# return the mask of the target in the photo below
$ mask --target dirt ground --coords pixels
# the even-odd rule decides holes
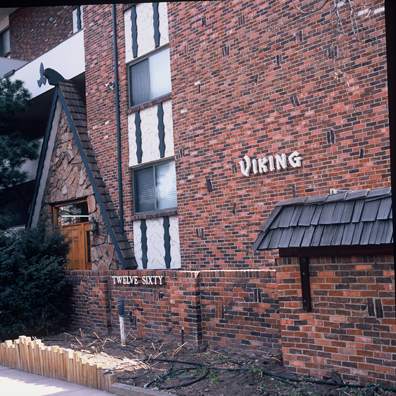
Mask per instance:
[[[119,382],[135,386],[159,390],[181,396],[251,396],[255,395],[268,396],[286,395],[295,396],[372,396],[377,395],[396,396],[396,392],[380,385],[375,388],[367,385],[355,383],[358,387],[348,387],[344,384],[330,385],[342,381],[335,371],[329,379],[296,376],[288,373],[282,363],[280,356],[253,354],[231,353],[221,349],[209,347],[199,350],[186,344],[180,345],[165,343],[160,340],[136,339],[127,335],[127,347],[121,347],[120,340],[113,337],[100,337],[94,333],[86,334],[81,330],[75,334],[65,333],[41,338],[45,345],[56,345],[63,348],[77,350],[89,357],[89,362],[102,363],[103,367],[110,370],[117,375]],[[327,383],[321,384],[310,382],[316,380]],[[297,379],[298,381],[289,380],[285,377]]]

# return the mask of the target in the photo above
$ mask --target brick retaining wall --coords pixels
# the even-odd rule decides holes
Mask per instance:
[[[393,257],[386,255],[343,258],[310,258],[310,274],[312,305],[312,311],[307,313],[302,310],[299,258],[282,258],[277,272],[283,359],[286,366],[291,370],[301,374],[312,374],[328,376],[333,369],[340,373],[343,379],[353,379],[371,383],[376,382],[394,385],[396,380],[396,331]]]
[[[125,331],[139,337],[160,338],[167,341],[181,342],[181,329],[183,333],[183,339],[191,345],[197,346],[205,343],[243,350],[258,350],[275,353],[280,351],[280,339],[278,325],[279,318],[275,271],[270,268],[260,270],[226,271],[180,271],[152,270],[130,271],[68,271],[74,286],[72,327],[90,329],[104,333],[111,331],[119,332],[117,308],[117,299],[122,296],[125,301]],[[164,285],[144,285],[114,284],[113,276],[125,277],[164,276]]]
[[[282,351],[285,366],[294,373],[329,376],[332,370],[339,372],[344,380],[356,380],[394,385],[396,381],[396,331],[393,256],[382,255],[344,258],[310,258],[310,272],[312,311],[308,313],[302,310],[299,258],[280,258],[276,269],[207,271],[142,270],[138,271],[67,271],[74,284],[72,327],[90,329],[105,334],[111,331],[119,332],[117,308],[117,299],[122,296],[125,300],[125,330],[135,337],[161,338],[165,341],[181,343],[183,329],[183,341],[195,346],[205,344],[216,345],[235,350],[277,353]],[[163,285],[123,284],[124,277],[164,277]],[[122,277],[122,284],[114,283],[112,276]]]

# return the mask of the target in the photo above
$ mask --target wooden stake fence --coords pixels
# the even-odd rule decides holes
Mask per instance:
[[[39,340],[32,341],[30,337],[21,336],[16,341],[8,340],[0,344],[0,365],[31,373],[40,375],[65,381],[110,392],[110,388],[113,383],[117,382],[117,378],[115,374],[106,374],[107,370],[102,370],[102,363],[93,364],[87,362],[87,357],[83,357],[80,352],[76,352],[72,350],[60,348],[57,346],[47,347]]]

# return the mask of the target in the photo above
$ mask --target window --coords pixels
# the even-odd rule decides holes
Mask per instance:
[[[63,226],[73,224],[77,224],[85,222],[88,222],[89,215],[88,214],[88,206],[86,201],[82,201],[84,202],[79,202],[71,204],[65,204],[59,205],[55,207],[54,219],[54,223],[59,226]]]
[[[3,56],[9,53],[10,51],[10,37],[9,28],[6,29],[0,33],[0,56]]]
[[[134,185],[135,207],[135,213],[173,209],[177,207],[176,184],[175,163],[173,160],[159,165],[155,165],[134,171]]]
[[[131,106],[134,106],[145,103],[165,95],[171,92],[170,58],[169,48],[165,48],[143,58],[136,62],[130,65],[129,70],[130,96],[130,102]]]

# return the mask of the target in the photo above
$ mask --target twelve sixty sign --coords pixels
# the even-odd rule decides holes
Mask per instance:
[[[140,284],[147,285],[163,285],[163,280],[164,276],[144,276],[140,277],[136,276],[112,276],[114,284],[127,284],[136,285]]]

